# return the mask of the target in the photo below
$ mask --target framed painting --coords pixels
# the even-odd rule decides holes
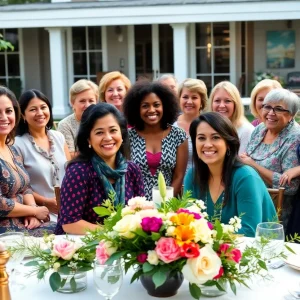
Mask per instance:
[[[295,68],[295,30],[284,30],[282,31],[267,31],[267,68],[272,68],[276,69],[281,68]]]

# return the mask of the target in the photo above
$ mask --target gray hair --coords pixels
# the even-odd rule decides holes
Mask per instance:
[[[176,78],[173,74],[164,74],[162,75],[155,80],[159,82],[160,82],[165,80],[171,78],[175,81],[176,84],[178,84],[178,80]]]
[[[274,103],[272,104],[277,104],[281,102],[284,103],[292,116],[295,116],[299,109],[299,104],[300,100],[296,94],[288,90],[284,89],[274,89],[269,92],[266,96],[263,102],[263,104]]]

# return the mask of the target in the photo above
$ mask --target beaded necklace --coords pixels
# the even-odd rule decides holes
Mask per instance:
[[[222,215],[222,211],[224,202],[225,190],[223,190],[223,192],[221,194],[222,200],[221,198],[221,203],[219,205],[213,204],[214,206],[214,212],[212,217],[220,220],[221,222]],[[206,209],[208,206],[207,207],[208,196],[208,191],[206,191],[205,203]],[[219,209],[219,214],[218,212]]]

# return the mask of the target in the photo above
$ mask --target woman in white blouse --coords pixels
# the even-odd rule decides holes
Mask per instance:
[[[51,105],[46,96],[38,90],[33,89],[27,91],[22,94],[19,101],[22,117],[17,129],[17,135],[14,145],[23,158],[25,168],[29,174],[30,182],[35,200],[38,205],[43,205],[47,207],[51,213],[58,213],[54,190],[55,185],[61,185],[62,180],[65,173],[65,164],[70,158],[69,151],[64,137],[60,132],[52,130],[53,120]]]

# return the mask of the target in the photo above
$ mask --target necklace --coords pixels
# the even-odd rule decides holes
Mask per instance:
[[[214,212],[212,218],[217,219],[219,219],[221,222],[222,216],[222,211],[224,202],[225,190],[226,189],[224,189],[219,197],[221,196],[221,203],[217,205],[214,203],[213,202],[214,208]],[[208,191],[206,191],[205,203],[206,209],[208,208],[207,204],[208,200]]]

